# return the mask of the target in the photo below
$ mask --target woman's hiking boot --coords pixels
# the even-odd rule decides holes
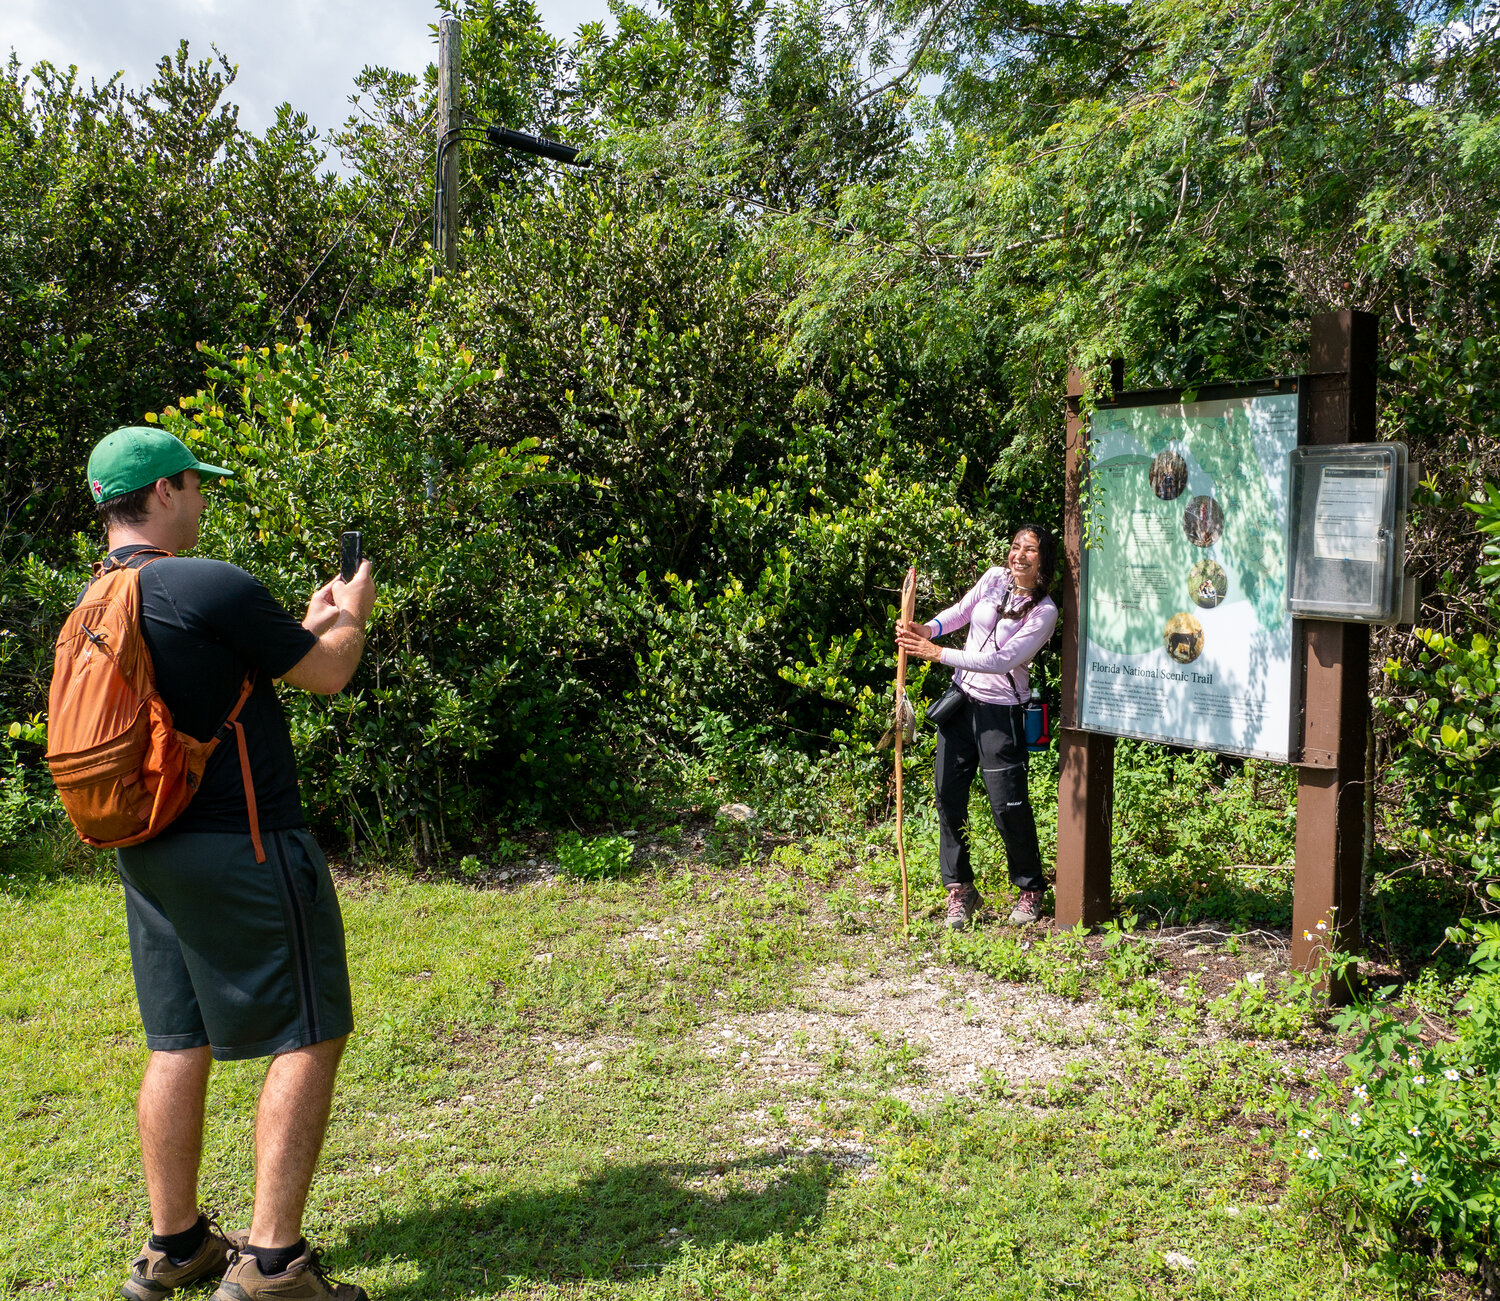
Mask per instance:
[[[176,1262],[164,1251],[154,1246],[149,1238],[132,1264],[130,1276],[118,1291],[126,1301],[161,1301],[179,1287],[220,1277],[224,1272],[235,1250],[245,1245],[247,1235],[241,1232],[223,1232],[212,1217],[207,1217],[207,1233],[197,1251],[187,1260]]]
[[[249,1251],[237,1252],[211,1301],[369,1301],[367,1293],[358,1286],[333,1280],[321,1262],[321,1253],[309,1247],[283,1271],[269,1275],[262,1275],[258,1258]]]
[[[954,883],[947,886],[946,923],[952,929],[960,929],[968,925],[983,905],[983,901],[977,890],[971,883]]]
[[[1022,890],[1008,919],[1010,924],[1020,926],[1030,925],[1040,921],[1041,909],[1044,891],[1032,891]]]

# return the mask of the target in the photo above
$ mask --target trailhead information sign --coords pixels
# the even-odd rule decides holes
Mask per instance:
[[[1102,407],[1092,414],[1093,461],[1089,478],[1081,600],[1078,724],[1083,729],[1286,762],[1293,756],[1293,626],[1286,599],[1290,452],[1298,443],[1298,394],[1257,385],[1254,393],[1181,404]],[[1362,501],[1351,491],[1349,511],[1362,510]]]

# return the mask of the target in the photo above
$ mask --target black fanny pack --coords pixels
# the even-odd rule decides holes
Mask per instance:
[[[944,694],[927,708],[926,718],[940,728],[955,720],[961,712],[967,699],[964,692],[955,684],[950,684]]]

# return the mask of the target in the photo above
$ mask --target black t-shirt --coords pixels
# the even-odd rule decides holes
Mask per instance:
[[[202,741],[213,737],[238,698],[247,671],[256,670],[255,688],[238,718],[244,726],[260,827],[265,832],[304,826],[290,732],[272,681],[299,663],[317,641],[252,575],[226,562],[188,557],[164,557],[148,563],[139,570],[143,639],[152,659],[156,683],[178,730]],[[184,813],[170,825],[174,831],[247,831],[249,823],[237,745],[232,734],[220,743],[208,762],[200,787]],[[110,553],[121,561],[144,548],[131,544]]]

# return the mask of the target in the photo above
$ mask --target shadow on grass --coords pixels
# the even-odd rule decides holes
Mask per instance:
[[[516,1193],[483,1201],[453,1200],[350,1226],[343,1256],[348,1270],[411,1262],[419,1272],[415,1281],[381,1288],[382,1301],[411,1301],[490,1294],[527,1281],[561,1282],[641,1277],[672,1263],[689,1239],[701,1250],[755,1242],[819,1222],[839,1170],[820,1157],[770,1154],[733,1161],[694,1164],[667,1162],[612,1166],[570,1188]],[[694,1189],[685,1185],[696,1178],[715,1182],[717,1189]]]

